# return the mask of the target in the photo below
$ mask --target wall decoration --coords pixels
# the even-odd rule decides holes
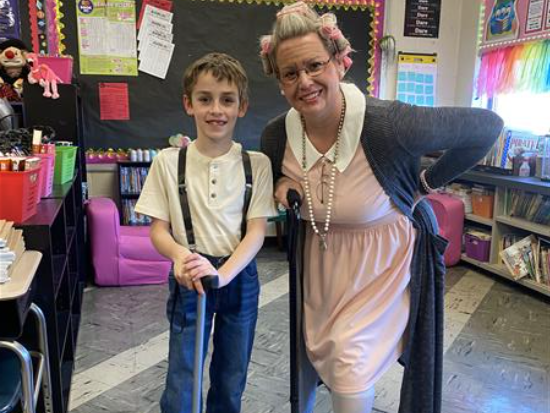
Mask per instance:
[[[439,33],[441,6],[441,0],[406,0],[405,13],[404,36],[411,37],[434,38],[438,38]]]
[[[477,80],[477,97],[485,96],[490,97],[500,93],[528,91],[534,93],[545,93],[550,92],[550,40],[539,41],[516,45],[489,51],[483,54]]]
[[[82,100],[84,137],[88,146],[101,147],[119,146],[124,147],[165,147],[167,137],[182,132],[190,136],[195,136],[195,127],[191,118],[185,115],[182,106],[182,88],[181,81],[184,69],[194,60],[212,50],[218,50],[232,55],[241,61],[249,76],[251,104],[246,116],[237,123],[234,137],[248,149],[258,149],[262,131],[267,121],[288,109],[288,104],[279,92],[276,80],[263,76],[258,55],[258,39],[272,26],[276,13],[283,5],[261,0],[214,0],[172,1],[174,50],[170,65],[164,79],[137,72],[138,76],[116,77],[128,85],[129,95],[130,119],[126,121],[102,120],[100,116],[98,84],[114,82],[116,78],[109,75],[81,75],[80,58],[75,59],[75,72],[81,91]],[[383,0],[315,2],[317,11],[331,11],[336,14],[343,32],[349,37],[356,52],[352,56],[354,63],[346,75],[347,79],[355,83],[364,91],[376,95],[378,87],[380,53],[377,43],[383,32],[384,4]],[[91,16],[77,14],[78,1],[64,5],[66,30],[77,31],[78,19]],[[76,35],[65,39],[68,54],[78,56],[79,39]],[[95,11],[99,0],[91,0]],[[138,6],[144,2],[136,1]]]
[[[550,25],[548,21],[550,10],[550,0],[485,0],[484,27],[484,35],[480,47],[482,52],[508,46],[550,38]]]
[[[398,52],[398,59],[397,90],[397,99],[403,102],[420,106],[434,107],[436,104],[437,63],[437,54],[428,54],[408,53]]]
[[[129,120],[130,118],[129,106],[128,83],[99,83],[100,120]]]
[[[7,39],[20,39],[20,20],[19,7],[18,0],[0,0],[0,42],[1,42]]]
[[[135,0],[75,0],[77,4],[77,17],[80,64],[80,74],[91,75],[137,76],[137,51],[136,28],[136,13]]]
[[[63,14],[60,10],[61,4],[61,0],[28,0],[29,20],[30,36],[33,51],[39,54],[47,54],[53,56],[63,55],[65,48],[63,41],[65,37],[62,32],[64,26],[62,22]]]

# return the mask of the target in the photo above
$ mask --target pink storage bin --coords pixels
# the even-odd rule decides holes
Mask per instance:
[[[465,210],[464,203],[459,199],[451,195],[445,194],[430,194],[427,197],[431,204],[437,220],[439,228],[439,234],[450,242],[444,254],[444,262],[447,267],[455,265],[460,261]]]
[[[41,168],[39,188],[39,197],[42,198],[49,196],[52,192],[53,188],[54,173],[55,163],[55,154],[45,153],[47,154],[40,154],[32,155],[41,158]]]
[[[465,233],[464,237],[465,247],[465,252],[468,257],[483,262],[488,262],[490,255],[491,239],[484,239],[472,233]]]
[[[41,190],[43,183],[46,178],[46,162],[41,157],[39,167],[37,168],[39,172],[38,177],[38,185],[35,192],[35,201],[37,204],[40,202],[41,196]]]
[[[72,78],[73,58],[69,56],[59,57],[50,56],[46,56],[40,55],[38,58],[38,64],[45,64],[51,68],[56,74],[60,78],[62,83],[70,84],[72,82]]]

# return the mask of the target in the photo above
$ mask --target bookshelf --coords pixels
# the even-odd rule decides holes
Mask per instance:
[[[37,208],[37,214],[16,226],[23,229],[27,248],[39,251],[43,256],[37,271],[35,296],[34,300],[44,313],[48,330],[48,344],[50,355],[53,411],[62,413],[68,411],[68,404],[81,311],[82,296],[85,280],[84,257],[84,220],[83,215],[81,181],[77,175],[72,182],[57,186],[50,197],[42,199]]]
[[[152,162],[119,161],[117,162],[119,182],[118,186],[120,203],[120,213],[121,225],[139,226],[140,225],[149,225],[150,221],[149,217],[134,213],[134,209]]]
[[[86,169],[84,159],[82,127],[82,117],[78,86],[70,84],[59,84],[60,98],[55,100],[42,97],[43,88],[38,85],[27,85],[25,87],[25,100],[23,106],[25,126],[44,125],[52,127],[56,132],[56,140],[65,140],[73,142],[79,149],[75,164],[75,172],[72,180],[62,185],[54,185],[52,193],[38,203],[36,214],[16,226],[23,230],[27,249],[39,251],[43,255],[35,277],[35,292],[34,301],[43,311],[47,325],[53,411],[57,413],[67,413],[80,322],[83,291],[87,278],[87,264],[84,207]]]
[[[463,254],[462,259],[463,261],[501,277],[505,278],[544,295],[550,298],[550,287],[536,282],[526,277],[515,281],[499,257],[499,247],[505,234],[515,234],[522,236],[533,234],[543,238],[550,239],[550,226],[536,223],[523,218],[509,216],[506,212],[506,190],[517,190],[550,196],[550,182],[545,182],[533,177],[521,177],[488,173],[476,171],[467,171],[456,180],[471,184],[489,185],[495,187],[495,199],[492,219],[485,218],[471,214],[466,215],[465,220],[491,233],[491,246],[489,262],[482,262],[471,258]]]

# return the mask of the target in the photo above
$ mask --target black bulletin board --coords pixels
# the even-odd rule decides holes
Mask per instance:
[[[249,76],[250,104],[246,117],[237,122],[236,139],[250,149],[258,148],[261,131],[269,119],[288,109],[286,101],[280,94],[275,80],[263,76],[258,55],[258,40],[261,35],[267,34],[280,7],[266,4],[187,0],[174,0],[173,28],[175,49],[166,79],[162,80],[140,72],[138,77],[79,75],[77,54],[78,50],[74,0],[65,0],[64,5],[64,18],[67,52],[75,58],[75,76],[80,86],[84,115],[84,134],[86,144],[90,147],[165,147],[169,136],[176,133],[183,133],[195,138],[195,129],[191,119],[183,111],[181,77],[186,66],[195,59],[210,51],[221,51],[232,55],[241,61]],[[364,91],[367,86],[367,61],[370,56],[369,52],[371,12],[367,10],[333,10],[338,17],[342,31],[351,40],[352,46],[356,51],[353,55],[354,64],[348,74],[348,79],[353,81]],[[130,103],[130,121],[100,121],[99,113],[98,84],[104,82],[128,82]],[[24,40],[30,45],[26,1],[21,1]],[[141,8],[141,1],[137,1],[136,16]]]

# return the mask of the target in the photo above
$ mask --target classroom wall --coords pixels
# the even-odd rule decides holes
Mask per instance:
[[[76,0],[64,1],[64,17],[67,53],[75,57],[75,75],[80,87],[84,117],[84,136],[87,147],[166,147],[169,135],[180,133],[195,137],[196,133],[193,120],[184,114],[182,102],[182,75],[184,70],[192,61],[209,52],[218,51],[229,53],[241,61],[249,76],[250,103],[247,115],[238,121],[234,138],[248,149],[258,149],[261,132],[268,121],[288,109],[288,104],[281,95],[276,81],[263,75],[259,56],[259,37],[270,30],[280,5],[196,0],[173,0],[173,28],[175,48],[166,79],[161,79],[139,72],[137,77],[79,75],[76,9]],[[364,91],[368,86],[367,63],[370,57],[370,10],[333,9],[357,51],[354,55],[356,63],[346,75]],[[106,122],[100,119],[98,90],[100,82],[122,82],[128,84],[129,95],[130,121],[111,120]],[[22,7],[22,21],[24,38],[30,45],[30,36],[28,26],[28,6],[24,0],[19,0]],[[142,0],[136,0],[137,13],[141,8]]]
[[[472,87],[475,70],[476,58],[476,45],[479,10],[481,0],[442,0],[439,39],[426,39],[403,36],[405,9],[405,0],[389,0],[386,4],[386,11],[385,34],[392,34],[396,40],[396,52],[438,53],[437,106],[449,105],[470,106],[472,95]],[[395,59],[385,59],[382,69],[381,88],[381,97],[387,99],[395,99],[397,64]]]

